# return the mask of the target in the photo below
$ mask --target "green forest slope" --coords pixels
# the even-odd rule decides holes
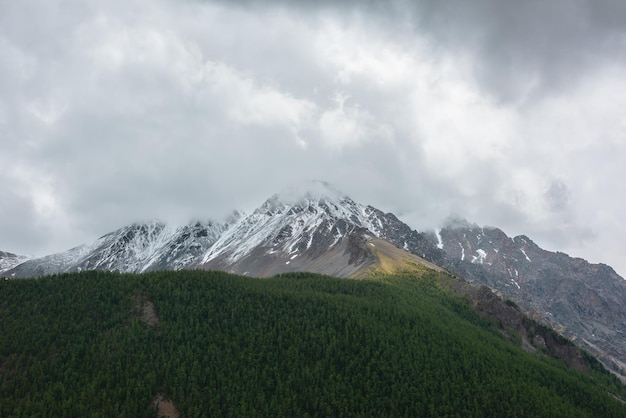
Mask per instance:
[[[99,272],[60,275],[41,279],[11,280],[0,282],[0,417],[67,416],[137,417],[158,415],[153,401],[160,393],[177,408],[181,416],[341,416],[576,417],[583,416],[626,417],[626,406],[616,398],[626,398],[625,389],[612,376],[596,367],[585,375],[546,355],[526,353],[505,340],[496,325],[480,318],[467,302],[441,289],[436,278],[442,274],[432,271],[421,276],[384,276],[358,281],[300,273],[265,279],[254,279],[217,272],[185,271],[129,275]]]

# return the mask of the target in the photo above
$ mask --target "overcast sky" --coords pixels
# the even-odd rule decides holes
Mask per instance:
[[[303,2],[274,1],[112,0],[98,2],[43,0],[0,1],[0,250],[35,255],[61,251],[96,238],[133,221],[158,218],[180,223],[192,218],[219,219],[234,209],[251,210],[277,191],[305,179],[325,179],[356,200],[392,212],[416,229],[436,227],[452,213],[479,224],[498,226],[510,235],[527,234],[543,247],[609,264],[625,276],[626,144],[626,3],[622,0],[498,0]]]

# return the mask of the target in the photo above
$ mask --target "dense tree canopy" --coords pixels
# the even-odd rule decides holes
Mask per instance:
[[[626,407],[614,397],[625,397],[625,388],[603,370],[593,370],[587,376],[545,355],[526,353],[503,339],[496,325],[480,318],[468,303],[438,287],[434,271],[420,277],[398,276],[356,281],[302,273],[256,280],[217,272],[186,271],[128,275],[100,272],[68,274],[38,279],[10,280],[0,283],[0,416],[24,417],[37,416],[157,416],[151,401],[161,392],[172,400],[183,416],[486,416],[527,417],[626,416]],[[146,321],[147,305],[153,307],[159,321]]]

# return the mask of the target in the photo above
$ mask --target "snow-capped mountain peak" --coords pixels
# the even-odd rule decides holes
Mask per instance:
[[[286,256],[286,266],[297,257],[306,257],[312,260],[343,243],[351,234],[368,232],[373,237],[385,239],[397,246],[421,256],[429,252],[428,247],[421,248],[419,234],[408,227],[391,214],[386,214],[372,207],[359,204],[327,183],[320,181],[311,181],[272,196],[250,214],[235,212],[223,222],[193,222],[187,225],[177,227],[158,221],[131,224],[101,237],[93,243],[80,246],[68,251],[28,261],[13,268],[7,273],[16,277],[38,276],[68,271],[90,270],[94,269],[136,273],[145,271],[190,268],[208,268],[232,270],[234,265],[245,259],[268,256],[274,261]],[[277,270],[268,269],[259,274]]]
[[[391,214],[386,214],[370,206],[361,205],[324,182],[313,182],[313,189],[307,188],[299,193],[280,194],[274,195],[249,215],[243,217],[226,230],[204,256],[199,267],[260,275],[265,275],[299,269],[309,269],[329,254],[343,254],[351,248],[349,242],[355,235],[381,238],[400,248],[421,255],[419,234],[408,227]],[[344,273],[350,269],[345,266]]]
[[[335,226],[336,242],[349,230],[366,225],[364,217],[365,208],[345,196],[335,193],[331,196],[325,193],[314,193],[306,192],[297,197],[292,194],[287,200],[281,195],[274,195],[248,216],[243,217],[223,234],[202,260],[204,264],[219,257],[226,257],[232,264],[262,245],[270,255],[279,251],[291,254],[310,248],[313,244],[316,232],[330,232]],[[343,228],[336,224],[342,220],[347,225]]]

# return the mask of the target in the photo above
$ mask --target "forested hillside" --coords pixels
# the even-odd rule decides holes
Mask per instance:
[[[299,273],[267,279],[254,279],[217,272],[184,271],[128,275],[100,272],[68,274],[38,279],[11,280],[0,282],[0,417],[63,416],[157,416],[154,399],[170,399],[182,416],[518,416],[574,417],[583,416],[625,417],[626,406],[616,398],[626,398],[626,389],[590,358],[590,373],[583,374],[546,355],[527,353],[506,341],[496,324],[480,318],[467,302],[441,289],[434,270],[419,277],[385,276],[359,281]]]

